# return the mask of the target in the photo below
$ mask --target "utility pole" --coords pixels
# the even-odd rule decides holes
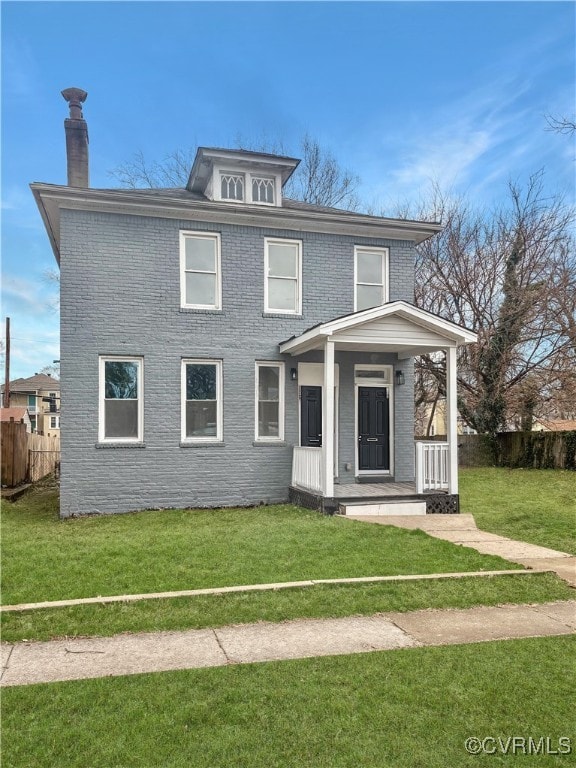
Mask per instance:
[[[10,407],[10,318],[6,317],[6,333],[5,356],[5,381],[3,407],[7,408]]]

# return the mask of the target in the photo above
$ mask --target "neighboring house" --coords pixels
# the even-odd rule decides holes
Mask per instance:
[[[576,430],[576,419],[541,419],[535,418],[532,427],[532,431],[571,431]]]
[[[61,514],[125,511],[150,508],[234,506],[293,500],[327,510],[335,509],[340,498],[358,488],[357,481],[402,484],[416,494],[412,356],[431,350],[447,352],[449,438],[442,460],[442,478],[418,455],[418,490],[441,489],[448,500],[457,500],[456,411],[456,347],[477,340],[474,333],[413,306],[415,245],[442,229],[439,224],[383,218],[310,205],[283,198],[282,188],[299,162],[288,157],[248,151],[199,148],[185,189],[89,189],[87,128],[80,109],[87,94],[75,88],[62,93],[70,103],[71,117],[65,121],[68,157],[68,187],[34,182],[32,188],[61,270],[61,382],[66,405],[62,435]]]
[[[416,431],[419,436],[426,436],[428,431],[430,437],[443,436],[447,435],[446,402],[445,398],[439,398],[436,402],[426,403],[421,406],[417,415],[416,424]],[[477,434],[476,430],[468,426],[462,417],[458,414],[457,421],[457,434],[464,435]]]
[[[36,373],[33,377],[16,379],[10,382],[10,407],[23,407],[27,409],[30,419],[32,432],[51,436],[60,435],[60,381],[49,375]],[[4,396],[4,384],[1,389]]]
[[[0,408],[0,423],[13,421],[17,423],[23,422],[26,426],[26,430],[29,434],[32,432],[31,421],[27,407],[11,407],[7,408]]]

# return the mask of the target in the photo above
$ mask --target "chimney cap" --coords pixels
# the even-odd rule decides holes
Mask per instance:
[[[81,89],[73,87],[66,89],[61,92],[65,100],[69,102],[70,114],[70,119],[83,119],[82,108],[82,103],[86,100],[88,93]]]

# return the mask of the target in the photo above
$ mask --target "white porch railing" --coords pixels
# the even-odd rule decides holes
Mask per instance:
[[[307,490],[322,494],[323,490],[322,461],[322,448],[318,447],[301,447],[295,446],[293,450],[292,485]]]
[[[449,444],[442,442],[430,442],[416,441],[416,489],[417,493],[436,490],[449,490]]]

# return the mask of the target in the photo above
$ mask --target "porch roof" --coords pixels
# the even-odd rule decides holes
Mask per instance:
[[[402,358],[476,342],[477,334],[467,329],[408,303],[403,301],[395,301],[376,307],[349,314],[315,326],[279,344],[279,352],[294,355],[299,355],[308,351],[322,348],[327,338],[332,338],[336,349],[363,351],[395,352]]]

